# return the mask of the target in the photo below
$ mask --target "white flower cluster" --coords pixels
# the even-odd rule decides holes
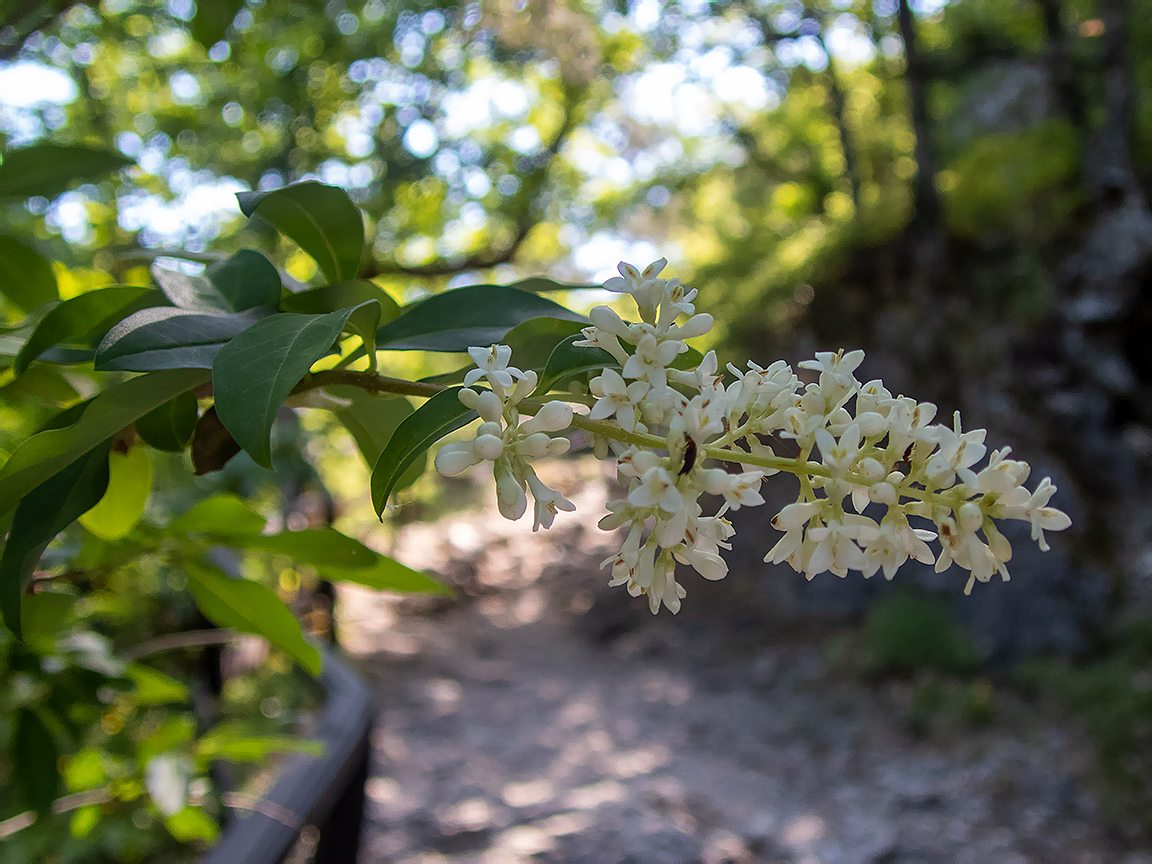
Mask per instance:
[[[525,512],[525,481],[537,499],[537,526],[550,526],[556,508],[573,509],[571,504],[536,480],[526,458],[567,450],[567,441],[542,435],[574,423],[594,432],[602,456],[610,442],[627,497],[609,502],[602,529],[628,527],[622,547],[603,566],[612,565],[611,585],[625,585],[633,596],[645,594],[654,613],[663,605],[676,612],[685,593],[675,578],[676,562],[689,564],[708,580],[724,578],[728,567],[720,555],[734,532],[724,513],[764,503],[758,487],[764,478],[784,470],[799,476],[799,496],[771,521],[784,535],[764,560],[787,564],[810,578],[827,570],[842,577],[854,569],[869,577],[882,569],[887,579],[910,557],[943,571],[954,563],[970,572],[965,591],[999,573],[1007,581],[1012,549],[994,521],[1013,518],[1031,523],[1032,537],[1047,551],[1044,531],[1064,530],[1072,520],[1047,504],[1056,490],[1047,477],[1032,493],[1023,487],[1030,470],[1026,463],[1008,458],[1009,448],[993,452],[985,468],[975,468],[986,452],[984,430],[962,431],[958,413],[951,427],[932,423],[937,407],[890,393],[878,379],[862,384],[854,376],[864,357],[863,351],[823,353],[799,366],[818,373],[817,381],[805,384],[784,360],[763,368],[749,361],[745,372],[729,364],[732,380],[726,386],[714,353],[692,355],[684,340],[710,331],[713,317],[694,311],[695,291],[658,277],[666,262],[661,260],[640,271],[625,263],[604,288],[633,296],[642,320],[627,323],[607,306],[594,307],[578,345],[603,348],[620,364],[620,372],[607,367],[589,383],[596,400],[584,419],[559,402],[550,402],[532,419],[519,426],[515,405],[536,386],[535,374],[509,368],[510,348],[469,349],[478,366],[465,383],[487,376],[492,392],[461,391],[461,401],[479,411],[484,421],[473,442],[445,445],[435,463],[444,473],[456,473],[483,459],[495,459],[501,512],[513,519]],[[777,456],[765,439],[792,439],[797,456]],[[725,499],[717,513],[705,516],[699,498],[705,493]],[[733,473],[708,464],[715,459],[753,469]],[[935,527],[912,527],[911,516]],[[927,542],[939,538],[941,549],[935,554]],[[686,355],[697,358],[694,365],[680,362]]]
[[[464,405],[477,411],[482,421],[472,441],[447,443],[436,453],[435,466],[443,475],[454,476],[485,460],[493,462],[499,512],[507,519],[518,520],[527,510],[526,490],[530,490],[535,502],[533,530],[551,527],[558,510],[574,511],[575,506],[558,492],[547,487],[538,477],[528,461],[535,458],[560,455],[569,450],[570,442],[565,437],[550,437],[548,433],[563,430],[572,424],[573,409],[563,402],[552,401],[522,423],[517,405],[537,388],[537,373],[509,366],[511,347],[496,344],[490,348],[470,348],[468,352],[478,368],[468,372],[458,397]],[[490,388],[478,390],[469,387],[484,377]]]

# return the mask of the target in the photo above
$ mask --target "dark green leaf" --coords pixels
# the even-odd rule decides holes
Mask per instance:
[[[545,317],[587,323],[586,318],[546,298],[508,286],[477,285],[447,291],[424,299],[381,328],[377,335],[377,348],[389,350],[465,351],[468,347],[485,347],[500,341],[509,330],[531,319]]]
[[[346,309],[324,315],[276,314],[264,319],[235,338],[220,350],[213,365],[215,405],[220,420],[240,446],[260,465],[271,468],[270,431],[277,409],[314,363],[330,351],[354,309]]]
[[[315,260],[321,271],[331,283],[355,279],[359,269],[364,243],[363,221],[360,212],[344,190],[312,181],[307,181],[268,192],[246,192],[237,194],[241,210],[247,216],[260,215],[296,243]]]
[[[537,393],[546,393],[562,380],[581,373],[600,370],[606,367],[619,368],[620,364],[607,352],[600,348],[580,347],[574,346],[573,342],[581,338],[578,333],[559,342],[549,356],[537,388]]]
[[[229,311],[241,312],[256,307],[276,307],[280,299],[282,287],[280,276],[275,266],[262,253],[244,248],[224,261],[214,264],[207,268],[205,275],[226,302]]]
[[[46,303],[59,299],[55,275],[48,260],[41,255],[30,245],[10,236],[0,234],[0,292],[24,312],[30,312]]]
[[[223,425],[218,417],[215,406],[211,406],[202,414],[196,424],[192,439],[191,454],[194,472],[198,476],[221,469],[242,450],[231,434]]]
[[[236,535],[260,535],[266,524],[265,518],[252,509],[243,498],[229,494],[218,494],[202,500],[169,524],[167,532],[171,534],[208,533],[227,536]]]
[[[136,377],[112,386],[94,398],[84,410],[78,421],[67,427],[39,432],[19,445],[0,471],[0,513],[6,512],[36,487],[121,430],[168,400],[205,382],[209,376],[202,370],[166,370]]]
[[[329,581],[355,583],[375,590],[405,593],[422,593],[452,596],[453,592],[448,588],[425,574],[416,571],[386,556],[381,555],[373,567],[366,569],[358,569],[331,567],[324,568],[320,573]]]
[[[225,38],[227,30],[237,14],[244,5],[243,0],[202,0],[196,4],[196,11],[191,22],[191,33],[194,39],[206,48]]]
[[[374,509],[378,515],[382,514],[388,498],[408,467],[436,441],[478,417],[477,412],[464,406],[458,399],[459,386],[435,394],[401,423],[391,437],[374,466],[371,478],[371,492]]]
[[[603,285],[597,284],[577,283],[579,284],[560,283],[544,277],[531,277],[511,284],[511,286],[520,290],[536,293],[544,292],[596,290],[603,290]]]
[[[46,546],[60,532],[99,501],[108,486],[110,441],[106,440],[103,444],[90,450],[23,496],[17,505],[6,545],[0,558],[0,612],[6,625],[18,637],[21,633],[20,612],[21,596]]]
[[[512,365],[523,370],[534,370],[542,372],[557,345],[566,339],[579,337],[579,333],[584,325],[580,322],[553,318],[535,318],[518,325],[507,333],[501,341],[512,348]]]
[[[29,146],[4,153],[4,160],[0,165],[0,196],[28,197],[37,195],[52,199],[75,181],[95,178],[130,165],[134,162],[118,152],[82,146],[51,144],[46,143]]]
[[[98,347],[95,358],[95,368],[99,370],[142,371],[183,368],[210,369],[217,354],[224,345],[261,319],[254,311],[237,313],[207,312],[167,307],[155,307],[138,311],[113,326]]]
[[[25,805],[42,815],[49,812],[52,804],[61,792],[61,781],[58,764],[61,751],[50,728],[35,709],[20,709],[15,720],[15,729],[11,743],[12,774]]]
[[[273,591],[263,585],[246,579],[231,577],[202,562],[188,570],[190,590],[199,608],[207,618],[218,626],[233,629],[263,637],[294,659],[313,676],[320,674],[321,656],[317,648],[305,640],[299,623],[288,608]]]
[[[151,271],[153,277],[165,297],[175,306],[182,309],[204,312],[225,312],[230,311],[227,303],[205,275],[186,273],[180,270],[172,269],[155,262],[152,266]]]
[[[192,436],[197,420],[198,406],[195,394],[189,391],[179,395],[138,419],[135,425],[137,433],[144,442],[155,449],[168,452],[180,452],[186,447]]]
[[[113,286],[86,293],[62,302],[49,311],[39,322],[16,358],[14,368],[17,374],[22,374],[30,363],[50,348],[61,344],[95,346],[103,335],[116,323],[139,309],[165,303],[165,297],[160,292],[153,289],[130,286]]]

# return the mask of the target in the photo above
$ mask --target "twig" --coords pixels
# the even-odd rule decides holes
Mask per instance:
[[[121,653],[125,660],[133,661],[154,654],[169,650],[210,645],[225,644],[233,640],[238,634],[232,630],[211,629],[211,630],[188,631],[155,638],[139,644]]]

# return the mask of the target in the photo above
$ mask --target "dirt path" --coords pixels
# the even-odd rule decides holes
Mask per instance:
[[[642,864],[788,862],[792,864],[995,864],[1054,862],[1149,864],[1152,859],[1124,853],[1111,844],[1085,780],[1088,746],[1076,729],[997,692],[996,719],[990,726],[961,730],[946,741],[912,737],[905,731],[910,687],[897,682],[873,688],[828,670],[819,640],[789,638],[737,650],[722,620],[693,618],[692,600],[710,585],[691,578],[684,613],[654,621],[622,592],[608,592],[599,566],[614,540],[594,527],[606,493],[602,480],[560,475],[579,511],[561,515],[553,532],[532,535],[529,524],[503,522],[494,511],[470,514],[450,523],[413,526],[402,531],[393,554],[412,566],[433,568],[462,590],[459,603],[397,600],[349,588],[340,595],[351,648],[379,689],[382,708],[369,796],[370,823],[361,862],[579,862],[589,864]]]

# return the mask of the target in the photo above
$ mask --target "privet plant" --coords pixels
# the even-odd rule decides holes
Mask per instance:
[[[247,553],[288,556],[330,579],[396,590],[436,590],[433,581],[329,528],[266,533],[263,519],[227,495],[207,498],[162,525],[140,522],[151,478],[140,483],[141,448],[189,453],[196,474],[214,472],[240,451],[270,469],[272,424],[283,404],[325,410],[348,428],[370,466],[372,503],[382,516],[393,493],[414,480],[432,444],[478,420],[473,436],[440,446],[435,467],[449,476],[490,461],[500,513],[513,520],[525,516],[531,497],[535,529],[574,506],[537,477],[532,461],[569,450],[568,429],[580,430],[598,458],[612,458],[628,494],[609,503],[601,528],[623,529],[620,549],[606,561],[612,583],[677,612],[685,595],[675,568],[682,563],[709,580],[722,579],[733,534],[726,512],[763,503],[761,483],[779,473],[797,477],[798,496],[772,519],[782,536],[767,557],[807,575],[894,572],[907,558],[968,571],[966,590],[1007,572],[1012,552],[996,522],[1024,519],[1043,549],[1045,532],[1069,527],[1069,517],[1047,505],[1056,488],[1047,479],[1028,492],[1028,466],[998,449],[981,469],[985,432],[933,423],[936,406],[890,393],[879,380],[858,382],[862,351],[827,353],[801,364],[807,383],[783,361],[720,369],[714,351],[702,355],[685,341],[709,333],[712,317],[695,309],[696,292],[661,276],[663,260],[640,271],[626,263],[604,287],[634,299],[639,320],[628,322],[604,305],[584,317],[540,295],[564,287],[545,279],[457,288],[403,306],[359,272],[365,243],[362,216],[342,189],[309,182],[238,197],[243,214],[270,223],[315,260],[323,284],[290,291],[272,261],[252,249],[214,260],[202,273],[153,266],[154,285],[106,286],[34,308],[0,340],[8,381],[59,369],[87,371],[87,392],[14,449],[0,471],[0,514],[8,532],[0,563],[0,607],[10,646],[58,652],[66,607],[50,598],[83,594],[84,585],[69,585],[69,557],[44,553],[76,521],[110,542],[99,561],[131,561],[151,555],[179,574],[203,615],[217,625],[261,636],[314,674],[321,658],[277,593],[260,582],[221,573],[208,551],[224,545]],[[14,759],[27,769],[30,754],[46,752],[49,772],[63,764],[70,792],[110,789],[112,799],[132,800],[146,794],[177,836],[210,837],[210,830],[189,817],[189,779],[222,751],[267,752],[269,746],[196,738],[192,727],[117,761],[86,745],[94,718],[54,707],[39,696],[15,702]],[[392,376],[377,363],[382,349],[468,353],[472,366],[420,382]],[[155,674],[111,657],[90,689],[135,675],[155,687]],[[31,806],[46,811],[61,788],[56,781],[40,784],[27,795]],[[21,170],[14,156],[0,166],[0,175]],[[38,157],[59,163],[59,147]],[[110,577],[114,592],[134,590]]]

